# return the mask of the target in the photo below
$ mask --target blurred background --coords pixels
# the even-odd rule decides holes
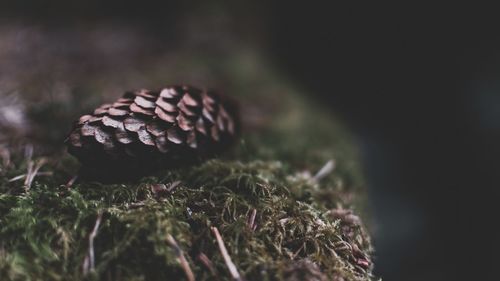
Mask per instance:
[[[499,280],[495,275],[498,258],[498,196],[500,125],[500,23],[494,9],[487,7],[385,4],[356,5],[257,1],[207,1],[197,4],[123,0],[119,1],[34,1],[0,1],[0,123],[12,127],[24,123],[23,104],[17,99],[29,96],[30,102],[55,97],[69,90],[84,93],[99,87],[114,96],[123,90],[149,85],[160,78],[146,75],[153,68],[172,81],[186,81],[225,88],[227,82],[213,62],[236,57],[248,65],[254,63],[255,54],[297,87],[328,107],[348,125],[361,149],[374,223],[372,231],[375,245],[375,273],[385,280]],[[65,110],[85,111],[98,102],[81,95],[79,99],[66,101],[72,108],[57,105],[39,110],[50,112],[55,116]],[[195,61],[207,68],[190,71]],[[191,72],[192,78],[177,74]],[[56,125],[67,126],[67,119]]]

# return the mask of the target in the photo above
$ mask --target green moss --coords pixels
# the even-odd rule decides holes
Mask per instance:
[[[172,275],[183,276],[174,252],[165,239],[170,233],[189,255],[189,259],[198,280],[210,280],[216,278],[196,261],[196,257],[203,253],[211,259],[220,276],[227,276],[227,269],[209,230],[210,226],[218,226],[232,257],[242,275],[251,280],[262,278],[271,280],[280,279],[288,263],[294,260],[307,258],[319,265],[327,274],[349,274],[360,280],[366,279],[368,274],[351,263],[351,253],[346,248],[339,222],[326,216],[326,205],[314,200],[314,186],[292,182],[287,178],[288,170],[279,162],[254,161],[247,163],[213,160],[187,171],[174,171],[162,173],[161,177],[146,178],[141,183],[125,185],[121,184],[104,186],[96,183],[77,184],[70,189],[39,181],[25,195],[2,194],[0,198],[2,248],[0,262],[2,276],[21,280],[31,277],[42,280],[71,278],[76,279],[83,278],[81,266],[88,249],[88,236],[92,229],[98,212],[104,213],[103,222],[99,230],[95,246],[97,265],[93,273],[96,277],[121,276],[128,280],[143,278],[156,280],[165,279]],[[171,192],[156,194],[152,191],[152,184],[170,184],[177,181],[181,182]],[[250,230],[247,221],[255,208],[255,230]]]
[[[48,161],[29,189],[24,188],[23,180],[9,180],[26,173],[31,159],[23,155],[23,145],[9,145],[12,162],[0,168],[0,275],[5,280],[178,280],[186,277],[178,258],[179,254],[166,239],[171,234],[182,250],[197,280],[230,280],[231,276],[210,227],[218,227],[231,258],[241,275],[247,280],[372,280],[370,256],[372,249],[368,236],[357,216],[342,209],[353,209],[358,213],[364,213],[365,197],[355,149],[347,132],[320,106],[309,101],[285,81],[270,71],[265,72],[248,63],[248,56],[234,55],[234,61],[222,67],[221,75],[230,75],[229,89],[237,94],[242,106],[246,129],[240,143],[228,154],[187,169],[161,171],[137,182],[105,185],[95,182],[78,182],[70,187],[64,185],[78,170],[77,162],[62,151],[56,141],[55,152],[44,156]],[[95,267],[87,273],[84,269],[84,262],[89,254],[89,237],[101,213],[102,218],[93,243]],[[335,170],[318,182],[311,177],[330,159],[335,159]],[[50,141],[66,133],[51,126]],[[40,105],[37,112],[43,107],[52,108],[54,104]],[[50,126],[51,122],[39,126]]]

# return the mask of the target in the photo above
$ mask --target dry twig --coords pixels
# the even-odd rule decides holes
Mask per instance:
[[[195,278],[193,273],[186,258],[185,257],[183,252],[176,241],[173,237],[172,235],[168,234],[167,236],[167,240],[169,244],[175,251],[177,257],[186,275],[187,280],[190,281],[195,281]]]
[[[167,189],[169,193],[173,192],[174,189],[181,184],[181,181],[175,181],[169,184]]]
[[[99,212],[93,229],[89,236],[89,245],[88,252],[84,260],[83,267],[83,274],[86,275],[91,271],[95,271],[95,265],[94,244],[94,240],[97,235],[98,229],[102,219],[102,212]]]
[[[67,182],[65,186],[67,187],[65,188],[69,188],[68,189],[72,187],[78,178],[78,175],[73,176],[68,182]]]
[[[257,212],[255,208],[253,208],[251,213],[250,216],[247,221],[247,224],[250,230],[255,231],[256,227],[255,221],[256,215]]]
[[[27,174],[23,174],[18,176],[17,176],[10,179],[7,181],[12,182],[18,181],[24,179],[25,179]],[[37,176],[52,176],[53,174],[53,172],[41,172],[37,173]]]
[[[208,268],[212,275],[217,276],[217,273],[214,267],[212,262],[204,253],[200,253],[198,256],[198,258],[202,263],[204,266]]]
[[[35,163],[34,161],[30,160],[28,163],[28,170],[26,175],[24,185],[27,192],[31,187],[33,181],[35,177],[42,166],[47,162],[46,159],[42,158]]]
[[[222,238],[217,228],[215,227],[211,227],[211,229],[216,238],[219,248],[219,249],[230,272],[230,273],[234,280],[239,281],[243,281],[243,279],[240,275],[235,265],[232,261],[230,256],[225,246]]]
[[[335,168],[335,161],[333,160],[329,160],[311,179],[311,180],[313,183],[317,183],[322,179],[332,172]]]

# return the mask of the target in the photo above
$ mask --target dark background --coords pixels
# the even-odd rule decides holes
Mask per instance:
[[[161,3],[146,1],[107,1],[106,5],[93,1],[25,1],[10,3],[0,2],[0,13],[3,22],[20,21],[43,25],[51,28],[100,22],[110,22],[138,26],[167,42],[175,42],[176,35],[173,29],[179,17],[195,11],[202,14],[214,12],[211,5],[219,7],[233,19],[232,27],[239,35],[239,40],[252,42],[265,50],[276,66],[303,88],[325,103],[348,124],[362,147],[363,163],[368,182],[372,208],[375,214],[376,274],[386,280],[499,280],[494,276],[499,258],[493,254],[499,250],[496,229],[499,167],[500,113],[500,23],[493,7],[381,4],[360,5],[303,3],[254,1],[194,5]]]

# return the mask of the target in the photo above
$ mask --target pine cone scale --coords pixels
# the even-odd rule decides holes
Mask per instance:
[[[125,129],[131,132],[135,132],[139,131],[141,127],[145,125],[145,122],[138,118],[134,117],[130,117],[124,120],[124,125]]]
[[[77,157],[85,164],[100,165],[125,165],[125,163],[135,163],[136,166],[154,164],[173,164],[180,159],[189,162],[190,158],[202,158],[219,153],[236,138],[237,126],[237,118],[233,114],[229,114],[230,104],[215,93],[205,91],[189,86],[174,86],[165,88],[160,91],[141,90],[133,92],[127,92],[115,102],[110,104],[104,104],[94,110],[93,114],[80,116],[66,142],[70,153]]]
[[[140,107],[144,109],[153,109],[156,107],[155,102],[149,100],[141,96],[137,96],[134,100],[134,103],[138,105]]]
[[[107,113],[112,116],[126,116],[128,112],[127,111],[127,110],[122,109],[123,107],[121,106],[117,106],[119,107],[114,107],[109,109]],[[128,107],[131,105],[126,105],[124,106]]]

